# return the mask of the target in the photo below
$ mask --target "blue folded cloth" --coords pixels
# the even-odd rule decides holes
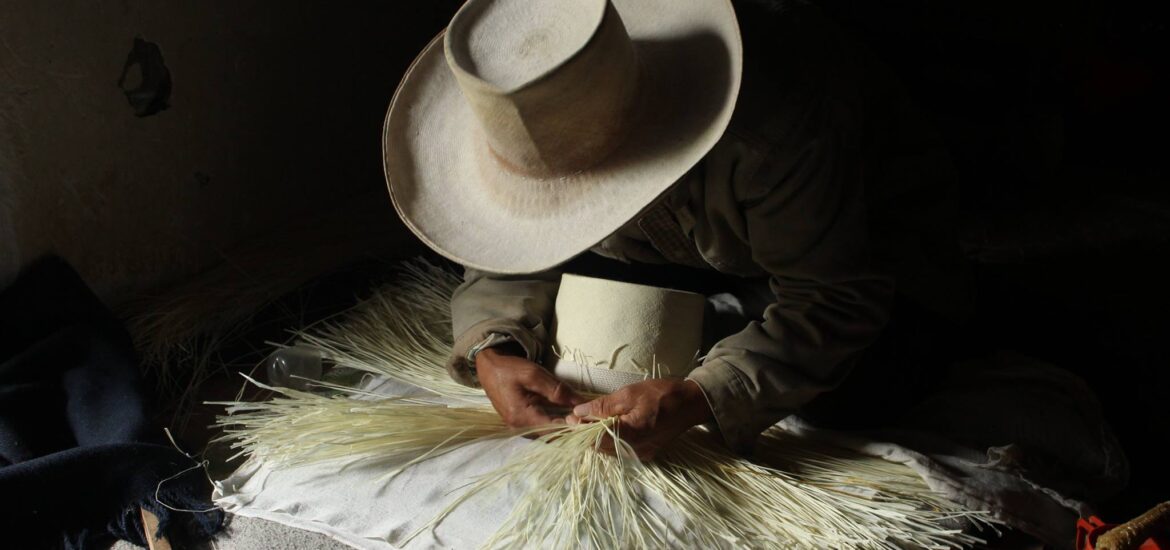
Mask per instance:
[[[18,541],[14,548],[98,548],[118,538],[145,546],[140,507],[153,512],[160,520],[160,530],[174,541],[206,540],[223,527],[224,512],[175,512],[161,503],[178,509],[205,510],[212,508],[209,502],[210,487],[195,461],[161,441],[161,431],[149,424],[148,400],[129,334],[66,262],[51,256],[28,266],[12,285],[0,292],[0,521],[9,542]]]

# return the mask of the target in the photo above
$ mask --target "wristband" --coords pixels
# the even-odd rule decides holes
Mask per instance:
[[[472,371],[475,371],[475,359],[477,354],[483,350],[491,347],[507,343],[516,342],[514,338],[507,334],[493,332],[488,335],[488,337],[470,348],[466,356],[469,365]]]

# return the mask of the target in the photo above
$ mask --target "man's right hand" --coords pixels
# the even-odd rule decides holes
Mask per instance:
[[[554,377],[548,370],[524,357],[513,355],[494,348],[487,348],[477,353],[475,360],[479,382],[496,410],[510,427],[519,429],[564,422],[564,413],[548,410],[552,408],[569,409],[588,400],[578,395],[568,386]]]

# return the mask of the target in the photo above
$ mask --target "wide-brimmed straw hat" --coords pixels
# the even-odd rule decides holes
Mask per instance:
[[[705,297],[689,292],[569,274],[562,276],[556,300],[549,367],[558,378],[569,383],[579,390],[607,395],[626,385],[650,378],[684,377],[697,366],[702,340]]]
[[[408,69],[389,107],[383,135],[384,169],[393,203],[408,227],[435,251],[464,265],[496,273],[529,273],[551,268],[590,248],[635,217],[697,163],[724,133],[733,111],[741,78],[742,48],[737,21],[729,0],[469,0]]]

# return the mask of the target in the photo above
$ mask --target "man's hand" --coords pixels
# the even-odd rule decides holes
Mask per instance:
[[[522,357],[508,354],[494,348],[487,348],[476,354],[476,369],[480,383],[495,409],[510,427],[520,429],[543,425],[562,421],[563,417],[559,414],[550,414],[549,408],[570,408],[586,401],[565,384],[557,379],[543,367]]]
[[[650,460],[663,447],[693,426],[713,420],[713,415],[699,384],[689,380],[667,379],[652,379],[628,385],[613,393],[575,407],[566,419],[569,424],[576,424],[584,421],[619,416],[618,435],[624,441],[630,444],[641,460]],[[608,436],[602,446],[603,451],[613,453],[613,442]]]

